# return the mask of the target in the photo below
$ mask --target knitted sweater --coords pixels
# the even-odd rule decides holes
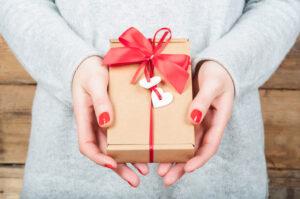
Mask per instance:
[[[112,1],[106,0],[0,0],[0,31],[17,57],[26,69],[38,83],[32,113],[32,124],[29,149],[26,163],[23,187],[21,198],[25,199],[58,198],[83,198],[87,199],[102,198],[176,198],[180,199],[187,198],[266,198],[268,187],[264,149],[264,134],[258,89],[271,75],[279,65],[299,34],[300,28],[300,3],[296,0],[251,0],[247,1],[225,0],[188,0],[184,1],[168,0],[116,0]],[[87,57],[93,55],[104,56],[109,48],[109,38],[116,38],[125,30],[131,26],[135,27],[148,37],[152,37],[155,31],[162,27],[170,27],[173,33],[173,38],[189,38],[191,43],[191,54],[193,70],[199,61],[208,59],[217,61],[225,67],[233,78],[236,93],[232,115],[216,155],[201,168],[190,174],[185,175],[171,187],[165,187],[162,180],[156,172],[157,164],[150,164],[150,173],[146,176],[141,176],[140,186],[135,190],[112,171],[97,165],[79,153],[71,93],[71,81],[77,67]]]

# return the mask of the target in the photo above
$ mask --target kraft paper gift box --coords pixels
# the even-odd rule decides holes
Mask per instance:
[[[194,127],[188,119],[187,114],[188,108],[192,100],[191,66],[189,61],[189,66],[187,70],[189,77],[181,94],[179,94],[159,71],[154,68],[154,76],[159,76],[163,79],[157,86],[162,89],[164,93],[171,93],[173,96],[173,101],[169,104],[165,106],[157,108],[151,108],[151,92],[138,84],[139,80],[144,77],[144,72],[140,73],[135,84],[131,84],[130,81],[138,68],[140,63],[109,67],[109,87],[108,91],[114,112],[114,122],[107,130],[107,154],[115,159],[118,163],[127,162],[135,163],[158,162],[185,162],[194,156]],[[190,50],[189,39],[171,39],[164,49],[160,54],[183,54],[190,55]],[[123,46],[118,39],[110,39],[111,48],[121,47]],[[150,136],[151,118],[152,120],[152,140]],[[155,39],[157,45],[158,39]]]

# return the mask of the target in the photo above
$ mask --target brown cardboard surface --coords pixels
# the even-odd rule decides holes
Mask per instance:
[[[149,90],[141,87],[138,84],[139,79],[143,77],[143,72],[141,72],[136,84],[132,85],[130,82],[139,64],[132,64],[130,65],[118,66],[109,68],[109,94],[114,110],[114,121],[111,127],[109,127],[107,134],[107,153],[117,160],[117,162],[149,162],[149,137],[150,115],[151,99]],[[154,69],[154,74],[162,77],[162,81],[158,86],[166,92],[171,92],[174,98],[171,104],[164,107],[153,109],[154,151],[154,162],[184,162],[194,155],[194,126],[188,121],[187,116],[188,107],[192,100],[192,92],[191,75],[184,90],[180,95],[158,71]],[[172,39],[162,53],[179,54],[190,54],[189,42],[188,39]],[[111,39],[111,47],[118,47],[123,46],[115,39]],[[191,74],[191,68],[190,66],[188,72]]]

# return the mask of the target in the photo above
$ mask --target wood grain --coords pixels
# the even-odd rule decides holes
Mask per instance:
[[[269,169],[268,171],[270,183],[269,187],[269,191],[270,199],[299,199],[300,197],[300,170],[287,170]]]
[[[24,163],[26,158],[27,148],[30,129],[31,109],[34,94],[35,90],[35,86],[13,85],[0,85],[0,163]]]
[[[18,199],[21,191],[22,185],[22,180],[24,171],[23,167],[10,167],[0,166],[0,198],[3,199]]]
[[[0,114],[0,163],[11,164],[24,164],[26,159],[28,145],[29,135],[30,130],[31,116],[29,113],[24,114],[20,113],[8,113],[6,114]]]
[[[265,131],[266,148],[265,149],[268,166],[270,168],[300,168],[300,91],[276,90],[260,90],[261,97],[262,109],[264,121]]]
[[[35,90],[35,86],[17,85],[0,85],[0,114],[13,113],[25,113],[29,114],[31,111],[32,104]]]

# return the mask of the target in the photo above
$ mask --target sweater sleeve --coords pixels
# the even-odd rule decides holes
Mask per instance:
[[[207,60],[213,60],[224,66],[232,77],[235,87],[235,95],[237,97],[250,89],[256,89],[260,86],[267,80],[280,64],[298,36],[300,29],[300,4],[299,0],[249,0],[245,6],[243,14],[230,31],[226,33],[223,37],[210,45],[198,54],[193,61],[194,71],[198,63]]]
[[[28,72],[37,82],[41,86],[63,103],[72,108],[71,84],[74,72],[76,71],[78,65],[86,58],[93,55],[100,55],[97,49],[83,41],[68,25],[61,16],[54,2],[50,0],[0,0],[0,31],[17,58]]]

